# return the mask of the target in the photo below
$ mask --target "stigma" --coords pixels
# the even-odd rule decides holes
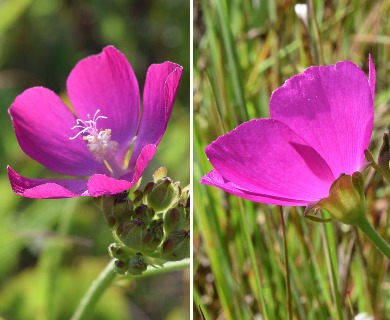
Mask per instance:
[[[99,162],[104,162],[114,157],[117,152],[119,148],[119,144],[115,141],[111,139],[111,129],[97,129],[97,121],[100,119],[107,119],[107,117],[99,115],[100,109],[98,109],[93,117],[91,121],[89,113],[87,116],[89,120],[76,119],[76,126],[72,127],[71,130],[77,129],[81,130],[74,136],[68,139],[72,140],[76,139],[80,135],[84,135],[83,140],[87,141],[87,146],[88,150],[92,153],[94,158]]]

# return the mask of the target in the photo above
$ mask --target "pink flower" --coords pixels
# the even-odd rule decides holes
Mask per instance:
[[[171,112],[182,71],[179,65],[169,62],[151,65],[147,73],[143,97],[143,107],[141,115],[138,83],[131,67],[124,55],[114,47],[108,45],[101,54],[88,57],[80,61],[71,72],[67,81],[67,91],[74,111],[72,112],[58,96],[48,89],[41,87],[30,88],[16,98],[9,110],[18,142],[25,153],[52,171],[65,175],[83,177],[79,179],[50,180],[32,179],[22,177],[8,166],[9,179],[13,190],[19,195],[31,198],[62,198],[84,196],[96,196],[115,194],[130,188],[138,181],[152,158],[165,131]]]
[[[362,167],[364,160],[364,151],[369,145],[373,124],[374,94],[376,77],[374,64],[369,56],[369,80],[363,71],[350,61],[340,62],[335,65],[310,67],[301,74],[294,76],[272,94],[270,101],[270,119],[255,119],[242,124],[206,147],[206,153],[214,169],[202,178],[201,183],[216,186],[230,193],[253,201],[277,205],[302,206],[314,203],[328,196],[330,187],[341,174],[352,174]]]

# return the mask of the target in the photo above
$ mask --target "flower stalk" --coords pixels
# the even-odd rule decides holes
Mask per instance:
[[[283,239],[283,246],[285,265],[285,270],[286,276],[285,280],[286,284],[287,308],[288,312],[288,318],[289,320],[293,319],[292,306],[291,286],[290,275],[289,263],[288,254],[287,240],[286,237],[287,237],[285,227],[285,223],[283,213],[283,209],[280,205],[279,210],[281,223],[281,227]]]
[[[104,293],[110,285],[115,278],[117,274],[114,270],[114,258],[109,263],[103,270],[99,276],[95,279],[86,293],[82,299],[78,307],[70,320],[81,320],[85,319],[90,316],[93,310],[100,298]]]
[[[380,252],[390,260],[390,246],[386,242],[373,227],[369,222],[367,218],[363,217],[357,221],[355,225],[363,232],[376,247]]]
[[[104,293],[109,287],[118,274],[115,271],[115,259],[112,259],[100,274],[91,285],[82,299],[71,320],[83,320],[89,318],[99,300]],[[161,268],[157,268],[150,266],[148,268],[142,275],[143,277],[161,274],[174,271],[182,270],[190,266],[190,258],[175,262],[168,262],[165,266]],[[141,276],[130,276],[133,277],[141,277]]]

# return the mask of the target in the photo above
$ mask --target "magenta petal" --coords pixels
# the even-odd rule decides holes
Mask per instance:
[[[255,193],[245,190],[241,189],[233,183],[223,178],[216,170],[211,170],[207,175],[203,176],[200,182],[203,184],[215,186],[227,192],[232,194],[252,201],[259,202],[267,204],[281,205],[286,206],[303,206],[307,204],[307,201],[298,200],[292,199],[287,199],[269,196]]]
[[[157,146],[153,144],[149,144],[149,145],[144,146],[136,160],[135,164],[134,169],[123,176],[122,179],[124,179],[130,181],[134,184],[139,180],[147,167],[149,163],[152,159],[154,155],[157,150]]]
[[[52,180],[30,179],[22,176],[15,172],[12,168],[8,166],[8,174],[12,189],[18,195],[30,198],[39,198],[43,199],[52,198],[69,198],[83,196],[89,196],[87,189],[87,180]]]
[[[334,177],[326,163],[316,151],[284,124],[276,120],[270,119],[258,119],[244,123],[225,135],[220,137],[206,148],[206,153],[211,163],[219,174],[242,190],[247,190],[254,193],[274,198],[292,199],[309,202],[317,200],[327,195]]]
[[[16,98],[9,110],[18,142],[25,153],[32,158],[51,170],[62,174],[76,176],[87,176],[97,172],[103,173],[107,171],[104,167],[93,159],[92,154],[87,150],[86,142],[81,139],[68,140],[76,134],[71,129],[75,124],[75,118],[69,109],[57,95],[48,89],[41,87],[35,87],[25,91]]]
[[[148,164],[153,157],[156,151],[156,146],[152,145],[146,145],[142,150],[138,158],[137,158],[134,170],[126,174],[120,179],[116,179],[109,177],[105,175],[98,174],[91,177],[88,182],[88,190],[91,196],[98,197],[96,196],[109,195],[116,194],[128,189],[135,185],[142,175]]]
[[[67,88],[69,96],[78,118],[84,120],[88,120],[88,114],[92,117],[99,108],[101,110],[99,115],[108,117],[106,119],[99,119],[97,125],[98,129],[112,129],[112,140],[119,143],[121,152],[124,153],[128,148],[137,130],[139,118],[139,89],[137,80],[131,66],[124,55],[112,46],[104,47],[102,54],[91,56],[80,61],[75,67],[70,74],[67,81]]]
[[[176,64],[170,62],[166,62],[161,64],[154,64],[149,67],[146,78],[143,96],[143,110],[136,141],[129,167],[132,168],[139,154],[144,146],[148,144],[158,145],[166,129],[175,99],[178,85],[182,74],[182,67]]]
[[[120,180],[113,178],[100,174],[96,174],[91,177],[88,182],[88,189],[91,196],[96,197],[104,195],[111,195],[119,193],[129,189],[131,185],[128,181],[124,180]]]
[[[311,67],[301,74],[293,77],[273,93],[270,102],[270,111],[271,117],[284,123],[316,150],[327,163],[336,178],[342,173],[351,174],[359,169],[364,159],[364,150],[368,147],[373,125],[373,110],[372,87],[375,78],[373,64],[370,65],[371,75],[370,84],[363,71],[350,61],[346,61],[331,66]]]

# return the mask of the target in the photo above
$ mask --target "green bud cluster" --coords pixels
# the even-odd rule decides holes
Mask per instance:
[[[125,246],[118,243],[112,243],[109,247],[109,253],[111,257],[115,259],[115,271],[119,274],[126,274],[141,275],[143,271],[147,270],[147,264],[142,253],[134,253]]]
[[[115,268],[117,273],[139,275],[150,265],[161,265],[167,261],[178,261],[188,257],[190,252],[190,198],[188,189],[181,190],[179,182],[173,182],[167,175],[166,168],[160,168],[153,174],[153,181],[147,183],[143,190],[138,189],[131,193],[125,192],[112,196],[106,196],[95,199],[96,203],[102,210],[108,226],[113,231],[113,235],[116,241],[109,246],[108,250],[111,257],[115,259]]]

